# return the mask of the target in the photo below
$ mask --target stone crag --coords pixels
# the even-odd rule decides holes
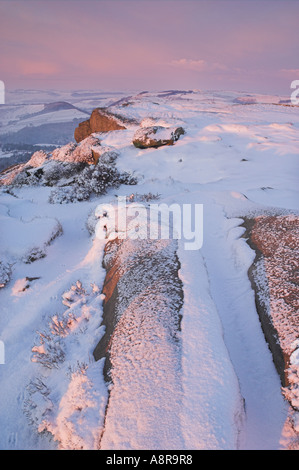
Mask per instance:
[[[107,274],[104,284],[103,324],[106,332],[94,350],[94,356],[97,361],[105,357],[104,375],[109,384],[109,396],[105,418],[105,425],[100,444],[100,449],[122,448],[127,440],[134,440],[136,448],[145,449],[154,442],[154,448],[165,448],[170,445],[172,449],[181,446],[179,413],[182,407],[181,349],[180,325],[181,319],[180,311],[183,303],[183,292],[182,283],[178,275],[180,264],[176,253],[177,243],[172,240],[123,240],[115,239],[107,242],[104,258],[104,265]]]
[[[172,145],[179,139],[181,135],[185,134],[185,130],[181,127],[173,128],[169,128],[161,126],[150,126],[152,127],[141,128],[137,130],[134,136],[133,141],[134,146],[141,149],[152,148],[157,148],[163,146],[168,146]]]
[[[94,133],[109,132],[109,131],[126,129],[125,120],[119,116],[117,116],[102,108],[97,108],[93,110],[89,119],[85,121],[81,122],[75,130],[74,135],[76,142],[79,142],[83,140],[87,137]]]
[[[298,243],[299,236],[298,229],[298,216],[292,214],[284,215],[263,215],[250,219],[246,219],[243,224],[246,229],[245,236],[249,245],[256,252],[256,257],[248,273],[255,294],[256,308],[259,316],[262,329],[272,355],[274,364],[280,377],[284,398],[288,401],[291,410],[285,425],[286,432],[293,438],[288,444],[290,449],[298,450],[299,446],[299,314]]]

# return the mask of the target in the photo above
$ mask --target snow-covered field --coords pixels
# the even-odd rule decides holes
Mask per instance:
[[[267,213],[298,214],[299,108],[280,104],[286,97],[257,95],[233,92],[203,92],[198,90],[191,93],[158,92],[134,94],[98,95],[87,92],[39,96],[25,93],[8,97],[8,105],[2,108],[3,129],[19,131],[22,126],[68,122],[79,117],[84,120],[93,107],[111,105],[110,110],[125,117],[136,119],[141,125],[97,135],[102,144],[117,154],[116,165],[119,171],[132,173],[138,180],[137,185],[109,189],[105,195],[93,195],[87,200],[65,204],[49,202],[53,187],[36,185],[0,189],[0,287],[0,338],[5,351],[5,363],[1,364],[0,449],[223,449],[288,449],[293,437],[288,426],[289,405],[283,396],[280,381],[260,325],[248,271],[256,255],[244,239],[243,217]],[[104,334],[102,289],[106,273],[102,262],[107,239],[96,238],[90,226],[97,206],[104,203],[117,205],[117,196],[144,195],[159,195],[158,204],[203,205],[203,244],[198,250],[186,250],[185,239],[178,240],[177,252],[184,298],[178,350],[157,333],[157,325],[153,322],[153,336],[145,338],[143,349],[134,346],[128,355],[119,336],[116,382],[108,386],[104,379],[104,360],[94,361],[93,351]],[[132,143],[136,129],[154,124],[167,127],[182,126],[185,132],[174,145],[138,150]],[[77,108],[38,115],[41,104],[52,101],[67,101]],[[140,344],[143,330],[135,325],[132,331],[132,345]],[[147,368],[149,353],[157,369],[150,375]],[[124,373],[120,375],[121,367],[129,371],[127,384]]]

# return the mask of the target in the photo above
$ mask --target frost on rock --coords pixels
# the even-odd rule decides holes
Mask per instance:
[[[269,314],[275,327],[278,332],[280,341],[282,348],[289,357],[292,352],[292,346],[299,337],[299,298],[298,269],[299,231],[298,216],[261,216],[256,218],[251,237],[252,241],[262,253],[268,289]]]
[[[173,145],[185,132],[182,127],[172,128],[165,127],[161,126],[153,126],[149,127],[142,127],[137,130],[134,135],[133,139],[133,143],[135,147],[143,149],[146,148],[153,147],[155,148],[166,145]]]
[[[176,254],[177,242],[173,240],[115,240],[107,242],[104,261],[107,272],[103,290],[105,297],[103,308],[103,322],[105,333],[94,351],[94,355],[97,360],[106,359],[104,370],[106,379],[112,383],[104,433],[101,442],[101,449],[122,448],[148,448],[153,445],[157,448],[179,448],[182,444],[180,433],[179,415],[181,404],[180,335],[180,311],[183,299],[182,285],[178,276],[179,262]]]
[[[45,331],[38,332],[36,344],[32,348],[32,362],[39,365],[37,377],[29,382],[26,391],[26,398],[24,404],[24,412],[29,422],[37,433],[49,433],[57,443],[59,449],[66,450],[97,450],[104,422],[104,417],[107,398],[107,388],[102,377],[102,362],[94,363],[89,352],[90,347],[93,343],[95,332],[99,326],[102,298],[98,287],[93,285],[87,289],[83,288],[81,282],[77,281],[62,297],[66,310],[61,314],[56,314],[50,317]]]
[[[97,164],[98,160],[101,153],[101,145],[100,141],[97,137],[93,136],[89,136],[78,144],[70,143],[64,146],[53,151],[52,155],[52,159],[71,163],[78,163]]]
[[[283,386],[284,395],[294,409],[299,413],[299,287],[298,270],[299,232],[298,215],[281,215],[279,216],[259,216],[255,218],[251,233],[251,241],[259,254],[253,272],[253,276],[257,291],[258,306],[269,318],[268,326],[264,329],[266,338],[269,343],[273,356],[274,362],[280,374]],[[266,324],[262,319],[262,324]]]
[[[37,168],[44,164],[44,163],[48,158],[48,154],[45,152],[41,150],[36,152],[35,152],[30,159],[25,165],[25,167],[28,167]]]
[[[50,203],[68,203],[88,200],[91,195],[100,195],[105,194],[108,189],[112,187],[117,187],[122,184],[136,184],[137,180],[131,174],[124,172],[119,172],[116,166],[116,162],[118,154],[113,148],[106,146],[102,146],[99,138],[95,135],[90,135],[78,144],[73,142],[56,149],[51,153],[47,154],[41,151],[35,153],[27,163],[22,165],[18,165],[14,168],[3,173],[0,179],[0,184],[14,187],[31,186],[47,186],[55,188],[50,195],[49,200]]]
[[[54,150],[52,154],[52,159],[55,160],[67,162],[74,162],[74,160],[73,153],[77,146],[75,143],[69,143],[67,144]]]

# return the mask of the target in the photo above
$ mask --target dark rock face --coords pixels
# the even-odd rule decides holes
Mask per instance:
[[[173,145],[185,132],[182,127],[174,128],[168,128],[161,126],[151,126],[153,127],[139,128],[135,134],[133,139],[133,143],[135,147],[143,149],[148,148],[157,148],[161,146],[168,145]]]
[[[80,142],[90,135],[91,135],[92,132],[91,131],[89,120],[88,120],[81,122],[75,130],[74,135],[75,140],[79,143]]]
[[[83,140],[93,133],[108,132],[113,130],[117,130],[126,129],[125,125],[120,118],[105,110],[96,107],[93,111],[89,119],[80,123],[78,127],[75,129],[74,136],[76,141],[79,142]]]

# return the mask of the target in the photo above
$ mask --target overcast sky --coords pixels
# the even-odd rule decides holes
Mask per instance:
[[[86,89],[119,90],[210,89],[265,92],[289,95],[291,81],[299,78],[299,1],[293,0],[165,0],[137,1],[123,0],[0,0],[0,80],[4,81],[7,89],[21,88]]]

